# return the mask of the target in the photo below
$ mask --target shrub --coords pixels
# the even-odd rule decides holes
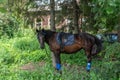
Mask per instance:
[[[109,44],[109,46],[106,46],[104,58],[102,60],[101,64],[97,64],[96,68],[97,66],[97,69],[94,69],[94,73],[92,74],[98,75],[96,76],[102,80],[119,80],[120,75],[119,77],[120,73],[120,66],[119,68],[120,64],[119,60],[120,58],[120,53],[119,55],[120,51],[120,43],[117,43],[117,42],[113,44]]]
[[[108,46],[107,46],[105,51],[106,51],[105,55],[105,59],[110,59],[111,62],[113,59],[118,59],[116,60],[120,59],[120,53],[119,55],[120,51],[120,43],[116,42],[117,43],[111,44]]]
[[[1,57],[0,62],[1,63],[5,65],[8,65],[12,63],[14,63],[14,56],[10,54],[10,52],[5,48],[0,48],[0,59]]]
[[[17,20],[9,14],[4,14],[0,13],[0,39],[2,35],[3,36],[4,34],[4,36],[8,36],[10,38],[14,36],[14,32],[16,32],[19,27],[18,24]]]
[[[27,37],[22,37],[24,38],[19,38],[16,42],[15,40],[14,47],[15,48],[20,49],[22,51],[28,51],[28,52],[40,49],[39,46],[39,44],[36,38],[35,37],[31,38]]]

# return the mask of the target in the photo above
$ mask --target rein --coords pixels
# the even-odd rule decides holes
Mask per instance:
[[[45,53],[47,54],[47,58],[49,55],[47,51],[46,46],[46,44],[44,49],[45,51]]]
[[[45,51],[48,56],[48,53],[46,48],[45,46]]]
[[[45,48],[44,48],[46,55],[47,53],[47,57],[48,57],[48,53],[46,47],[46,45],[44,46]],[[43,31],[42,32],[44,39],[46,34],[44,31]],[[44,42],[44,44],[45,44],[45,43]]]

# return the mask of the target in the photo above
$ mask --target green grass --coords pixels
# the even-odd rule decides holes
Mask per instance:
[[[119,53],[120,51],[120,44],[118,43],[110,44],[105,44],[106,47],[104,47],[105,49],[98,55],[103,58],[100,60],[99,60],[96,58],[93,59],[92,64],[92,68],[90,73],[89,73],[85,71],[86,63],[86,57],[83,50],[75,54],[68,55],[66,54],[62,54],[61,58],[62,62],[62,75],[61,75],[56,71],[54,69],[52,65],[52,63],[50,51],[48,46],[46,44],[47,53],[49,54],[46,54],[46,51],[39,48],[39,44],[37,40],[36,36],[33,32],[33,31],[29,29],[26,29],[22,31],[17,33],[16,34],[14,38],[8,39],[4,37],[1,39],[0,40],[0,80],[120,80],[119,76],[120,74],[120,70],[118,66],[120,65],[119,61],[120,57]],[[35,69],[31,70],[22,70],[19,68],[25,65],[29,63],[33,63]],[[114,61],[112,60],[113,56],[116,60]],[[39,65],[38,64],[39,62],[43,62]]]

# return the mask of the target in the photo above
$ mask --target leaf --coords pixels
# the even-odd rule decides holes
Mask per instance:
[[[4,2],[4,0],[0,0],[0,4]]]
[[[7,11],[4,7],[0,7],[0,12],[3,13],[7,12]]]
[[[115,1],[109,1],[109,5],[113,7],[114,6],[115,8],[116,4]]]
[[[106,9],[106,13],[109,14],[113,14],[114,11],[112,7],[107,7]]]
[[[102,17],[101,20],[103,23],[106,23],[106,18],[104,17]]]

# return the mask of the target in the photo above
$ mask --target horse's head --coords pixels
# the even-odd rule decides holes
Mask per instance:
[[[41,30],[36,30],[37,34],[37,37],[40,44],[40,48],[43,49],[44,49],[45,45],[45,33],[43,29]]]

